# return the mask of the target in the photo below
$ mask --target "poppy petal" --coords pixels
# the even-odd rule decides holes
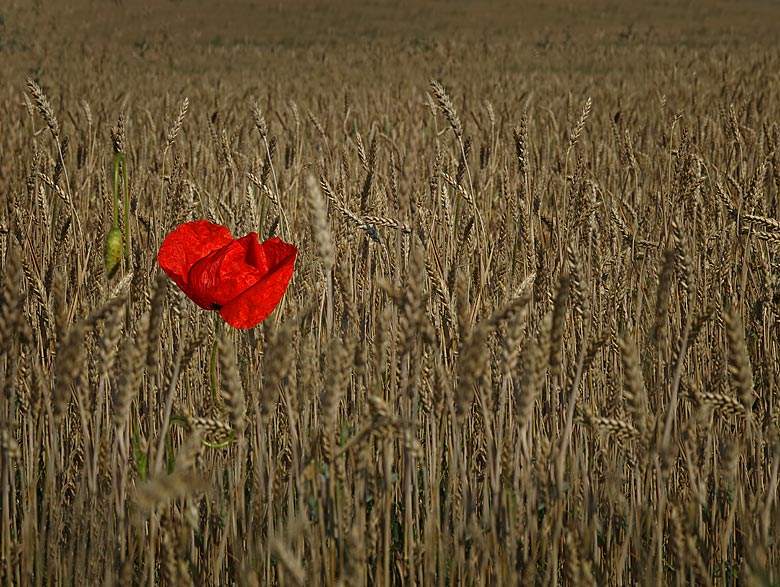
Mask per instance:
[[[247,249],[246,262],[259,270],[262,275],[264,275],[269,272],[269,268],[274,266],[267,260],[266,252],[264,248],[266,243],[261,244],[259,243],[257,233],[251,233],[244,238],[248,240],[247,245]]]
[[[270,270],[262,279],[222,307],[220,314],[227,323],[234,327],[242,329],[248,329],[258,324],[268,316],[278,305],[286,290],[292,275],[297,254],[297,248],[276,238],[264,242],[261,246],[268,262],[272,259],[275,261]]]
[[[209,300],[195,299],[189,281],[189,274],[193,265],[211,253],[235,241],[227,228],[204,220],[181,224],[165,238],[158,254],[158,263],[164,271],[184,292],[190,298],[203,308],[210,308]]]
[[[297,254],[297,248],[283,241],[278,237],[273,237],[263,242],[261,246],[268,266],[271,267],[275,267],[281,264],[290,254],[294,250]]]
[[[266,273],[247,263],[247,255],[253,239],[257,239],[256,235],[249,235],[238,240],[232,242],[218,250],[213,252],[193,265],[188,276],[189,285],[193,293],[192,298],[207,301],[211,310],[224,306],[263,278]]]

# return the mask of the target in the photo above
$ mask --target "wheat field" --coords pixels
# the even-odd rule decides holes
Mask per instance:
[[[477,586],[486,585],[780,585],[780,405],[780,52],[768,23],[780,10],[770,3],[751,2],[739,11],[714,1],[720,11],[687,28],[690,7],[610,17],[608,3],[597,1],[579,22],[571,7],[533,13],[538,27],[512,14],[472,12],[466,3],[419,8],[423,23],[402,37],[403,19],[380,2],[360,11],[322,12],[303,1],[268,9],[268,41],[246,39],[253,33],[163,32],[156,17],[195,23],[198,2],[161,3],[158,8],[112,3],[105,22],[84,20],[85,11],[110,5],[85,1],[66,11],[37,1],[34,9],[13,2],[0,25],[0,224],[0,584],[5,585]],[[240,332],[194,304],[160,271],[155,255],[173,228],[198,218],[225,225],[236,235],[278,236],[300,248],[292,281],[279,307],[259,327]],[[103,250],[112,224],[115,155],[124,157],[128,183],[119,181],[119,222],[128,254],[109,278]],[[527,26],[491,37],[483,32],[511,17]],[[339,14],[356,30],[354,38],[338,38]],[[295,26],[284,15],[297,9],[302,16]]]

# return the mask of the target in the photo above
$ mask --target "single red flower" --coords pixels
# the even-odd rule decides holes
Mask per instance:
[[[182,290],[187,296],[204,309],[218,310],[225,321],[233,327],[247,329],[256,325],[266,318],[279,303],[286,290],[292,275],[298,248],[275,237],[260,243],[257,234],[253,232],[239,239],[234,239],[226,227],[203,220],[181,224],[165,238],[158,254],[158,263],[165,272]]]

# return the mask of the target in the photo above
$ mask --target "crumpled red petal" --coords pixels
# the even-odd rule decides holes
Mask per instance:
[[[262,279],[267,271],[267,268],[260,269],[247,262],[248,251],[254,251],[255,247],[259,247],[256,233],[252,233],[242,238],[232,242],[195,263],[190,270],[188,277],[189,284],[195,298],[208,301],[210,309],[218,309],[225,305]]]
[[[158,254],[158,262],[163,269],[195,303],[205,309],[219,310],[225,322],[237,328],[247,329],[257,325],[271,313],[283,297],[292,275],[298,248],[275,237],[260,244],[257,233],[251,233],[239,239],[234,239],[226,227],[203,220],[182,224],[165,238]]]
[[[264,242],[260,246],[267,262],[269,271],[261,280],[223,306],[219,313],[227,323],[236,328],[248,329],[262,322],[278,305],[286,290],[292,275],[297,254],[297,248],[275,237]]]
[[[230,232],[226,227],[203,220],[181,224],[165,238],[158,253],[158,263],[164,271],[182,290],[189,297],[200,306],[207,309],[211,309],[213,300],[201,297],[192,289],[189,280],[189,273],[194,264],[216,251],[235,241]]]

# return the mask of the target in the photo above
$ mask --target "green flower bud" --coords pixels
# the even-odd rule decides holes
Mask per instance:
[[[119,266],[122,257],[123,249],[123,233],[119,228],[115,227],[109,231],[106,241],[105,256],[105,265],[107,275],[111,278],[116,272]]]

